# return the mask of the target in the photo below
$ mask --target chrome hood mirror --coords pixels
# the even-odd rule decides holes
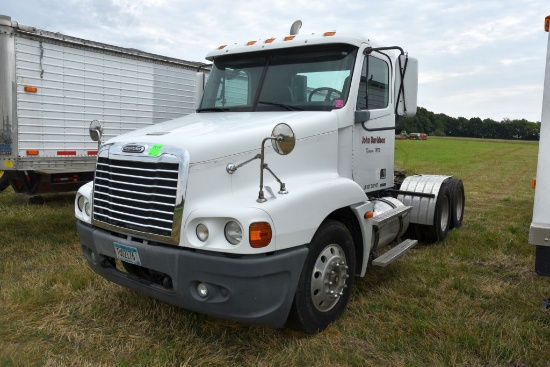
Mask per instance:
[[[89,132],[90,138],[94,141],[98,142],[98,150],[99,150],[101,146],[101,142],[103,134],[103,124],[97,120],[93,120],[90,124],[89,128]]]
[[[100,142],[103,134],[103,124],[97,120],[93,120],[90,124],[89,129],[89,133],[90,137],[93,141]]]
[[[292,152],[295,146],[295,136],[293,131],[290,126],[284,123],[280,123],[274,127],[272,133],[273,143],[273,147],[276,152],[281,155],[286,155]]]

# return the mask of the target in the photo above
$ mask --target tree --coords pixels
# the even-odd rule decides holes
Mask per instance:
[[[540,123],[531,122],[524,119],[517,120],[513,120],[506,118],[499,122],[489,118],[483,119],[476,117],[468,119],[464,117],[455,118],[441,113],[435,114],[422,107],[418,107],[416,116],[404,118],[398,120],[396,132],[403,131],[425,133],[429,135],[442,135],[460,137],[469,137],[493,139],[539,140],[540,132]]]

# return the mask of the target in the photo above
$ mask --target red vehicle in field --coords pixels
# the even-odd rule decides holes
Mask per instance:
[[[410,133],[408,139],[411,140],[427,140],[428,136],[427,134],[423,133]]]

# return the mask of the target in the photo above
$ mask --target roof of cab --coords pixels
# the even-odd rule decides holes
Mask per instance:
[[[293,36],[285,36],[278,38],[271,38],[255,40],[248,42],[223,45],[211,51],[206,55],[206,59],[211,61],[219,56],[270,50],[311,45],[334,44],[340,43],[353,45],[359,47],[364,44],[366,44],[372,47],[376,47],[369,38],[358,35],[341,35],[336,32],[326,32],[324,33],[300,34]]]

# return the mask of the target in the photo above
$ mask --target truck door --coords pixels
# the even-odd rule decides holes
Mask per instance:
[[[393,109],[393,94],[391,90],[393,73],[391,67],[390,59],[383,53],[374,53],[364,57],[357,94],[356,107],[356,119],[353,130],[353,179],[362,187],[365,192],[369,192],[391,187],[393,183],[395,132],[395,115]]]

